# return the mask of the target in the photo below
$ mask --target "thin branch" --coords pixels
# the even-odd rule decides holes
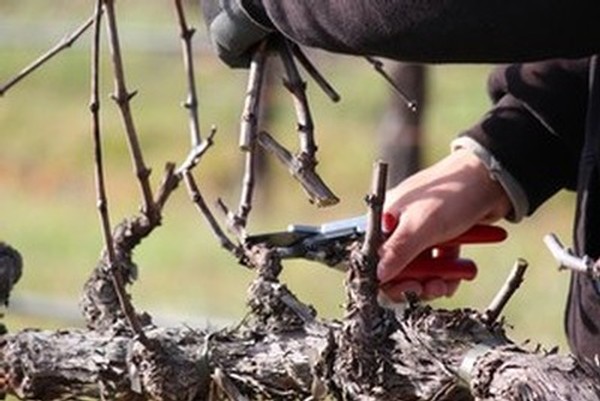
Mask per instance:
[[[195,74],[193,59],[193,53],[192,38],[196,31],[188,26],[183,5],[181,0],[174,0],[174,4],[176,11],[177,19],[180,30],[180,35],[182,42],[182,49],[184,62],[188,85],[188,95],[187,99],[184,103],[184,107],[189,111],[191,145],[193,149],[201,144],[201,137],[199,119],[197,91],[196,89]]]
[[[111,229],[105,185],[101,141],[101,136],[99,116],[100,107],[99,94],[99,71],[100,49],[100,25],[102,17],[102,0],[97,0],[93,22],[94,30],[92,45],[92,55],[91,76],[92,74],[90,109],[92,117],[92,130],[94,146],[95,170],[97,199],[97,203],[109,266],[110,273],[113,284],[121,309],[131,328],[144,346],[150,348],[152,345],[143,331],[142,326],[126,292],[120,264],[116,255]]]
[[[40,67],[59,53],[64,50],[71,47],[79,38],[84,33],[93,25],[95,17],[92,16],[72,33],[65,36],[60,42],[26,67],[17,74],[17,75],[10,79],[0,87],[0,97],[4,95],[8,90]]]
[[[494,324],[502,312],[503,309],[520,286],[524,279],[524,276],[529,263],[523,259],[519,258],[515,263],[511,272],[503,286],[483,314],[483,320],[489,325]]]
[[[381,226],[383,209],[387,180],[388,164],[381,162],[377,162],[374,169],[372,184],[372,192],[367,198],[368,207],[367,222],[367,228],[361,252],[368,258],[376,258],[378,250],[382,241],[382,230]]]
[[[197,209],[201,212],[211,228],[213,233],[219,241],[222,247],[233,254],[239,259],[243,256],[243,252],[240,247],[234,244],[225,234],[207,205],[199,189],[193,176],[190,171],[183,171],[183,178],[188,190],[189,195]]]
[[[190,171],[197,165],[201,158],[208,149],[213,145],[214,141],[214,137],[216,134],[217,130],[215,126],[212,126],[209,136],[198,145],[193,147],[188,154],[185,161],[178,167],[176,173],[178,176],[182,176],[186,171]]]
[[[175,168],[176,168],[175,164],[171,162],[168,162],[165,164],[163,176],[161,183],[158,188],[154,203],[158,214],[162,216],[162,211],[171,195],[175,191],[179,185],[181,181],[181,177],[177,175]]]
[[[334,102],[340,101],[341,97],[337,91],[333,87],[317,69],[315,66],[302,50],[298,44],[287,41],[293,54],[303,67],[308,74],[314,79],[317,84],[330,99]]]
[[[283,64],[286,76],[284,83],[285,87],[289,90],[293,98],[298,123],[297,128],[300,140],[300,153],[294,159],[293,175],[298,179],[309,196],[310,201],[315,203],[319,206],[327,206],[336,204],[339,200],[316,173],[315,170],[317,164],[316,155],[317,147],[314,138],[314,126],[306,93],[306,84],[302,79],[296,65],[291,51],[286,41],[282,41],[278,48],[280,57]]]
[[[150,173],[150,169],[146,167],[140,145],[132,114],[130,107],[130,101],[137,92],[128,92],[126,86],[123,62],[121,51],[116,19],[114,3],[115,0],[103,0],[104,5],[107,16],[107,25],[108,35],[114,73],[114,79],[115,91],[113,98],[119,107],[124,124],[134,169],[140,185],[142,194],[143,212],[148,218],[153,219],[157,217],[155,208],[153,204],[153,197],[149,179]]]
[[[375,58],[370,56],[365,56],[365,58],[382,77],[391,85],[394,90],[400,97],[405,103],[409,110],[416,112],[418,107],[416,101],[410,98],[402,88],[391,78],[389,74],[385,71],[383,63]]]
[[[272,153],[279,159],[281,163],[287,166],[291,173],[295,176],[296,172],[294,169],[294,159],[293,155],[274,138],[266,131],[261,131],[258,137],[260,145],[268,151]]]
[[[216,202],[216,206],[226,219],[227,223],[227,228],[231,234],[235,235],[238,240],[242,243],[245,236],[244,230],[242,226],[237,220],[238,216],[230,210],[220,197]]]
[[[247,220],[251,210],[255,185],[257,148],[256,145],[258,126],[258,122],[267,57],[267,41],[263,41],[253,55],[250,67],[246,97],[241,120],[240,131],[240,147],[246,152],[245,157],[245,163],[241,194],[237,214],[234,219],[234,223],[239,226],[236,231],[243,232],[247,224]]]
[[[280,144],[267,132],[261,131],[258,137],[259,143],[263,148],[272,153],[284,164],[295,179],[299,181],[303,189],[309,198],[310,202],[317,204],[319,206],[328,206],[337,203],[339,200],[327,186],[313,168],[307,168],[304,157],[295,157],[285,148]]]
[[[306,83],[301,77],[290,50],[286,42],[282,42],[279,48],[279,54],[283,64],[286,75],[284,82],[285,87],[289,90],[293,97],[298,123],[298,130],[300,141],[300,151],[308,155],[307,160],[312,161],[316,166],[315,155],[317,148],[314,138],[314,126],[306,93]]]
[[[586,274],[595,279],[600,278],[600,267],[596,261],[596,263],[589,257],[585,255],[581,257],[576,256],[571,249],[563,246],[561,242],[555,234],[551,233],[544,237],[544,241],[547,247],[550,251],[555,259],[559,264],[559,269],[568,269],[577,272]]]
[[[260,107],[262,90],[265,74],[265,69],[267,58],[267,41],[263,41],[253,55],[249,69],[247,89],[245,101],[241,119],[239,146],[243,150],[249,150],[257,137],[259,111]]]
[[[104,242],[110,265],[114,265],[116,260],[113,238],[111,232],[111,227],[106,190],[101,142],[100,117],[99,82],[100,42],[102,11],[102,0],[97,0],[96,5],[96,10],[93,22],[92,58],[91,71],[91,92],[89,109],[91,113],[91,127],[93,140],[94,154],[96,193],[96,202],[99,215]]]
[[[245,153],[245,161],[244,174],[242,184],[242,191],[240,197],[240,201],[235,221],[240,226],[239,231],[244,232],[246,228],[248,219],[252,206],[255,183],[256,169],[256,163],[257,153],[255,144],[253,144],[250,150]]]

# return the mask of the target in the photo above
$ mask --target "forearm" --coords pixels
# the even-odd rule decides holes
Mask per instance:
[[[323,48],[330,51],[354,54],[369,54],[405,60],[445,62],[489,62],[539,59],[553,57],[579,57],[600,52],[600,42],[595,39],[600,36],[600,8],[595,0],[577,0],[570,2],[559,0],[491,0],[483,2],[479,0],[418,0],[328,0],[252,0],[258,9],[263,8],[265,15],[275,27],[293,40],[310,46]]]
[[[584,135],[584,126],[587,103],[587,84],[588,60],[551,60],[541,63],[517,64],[497,69],[491,76],[490,89],[495,105],[479,122],[462,134],[476,142],[492,154],[497,169],[505,172],[524,192],[517,197],[526,198],[526,202],[516,202],[521,205],[516,217],[530,214],[547,199],[559,190],[565,188],[574,188],[577,177],[578,162]]]

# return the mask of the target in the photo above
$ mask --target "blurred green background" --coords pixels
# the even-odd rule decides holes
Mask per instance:
[[[51,312],[55,301],[75,307],[84,282],[96,262],[102,246],[95,203],[89,110],[89,32],[80,41],[0,98],[0,239],[17,247],[25,258],[25,274],[14,292],[15,312],[9,308],[5,322],[11,331],[27,327],[55,328],[74,323],[48,317],[40,318],[18,310],[20,300],[41,296],[43,312]],[[250,232],[282,228],[292,222],[315,223],[365,212],[363,197],[369,189],[373,162],[376,158],[376,135],[386,102],[392,95],[386,83],[361,59],[314,52],[316,63],[342,95],[342,102],[333,105],[311,81],[308,86],[319,147],[319,172],[343,201],[331,209],[318,209],[308,203],[302,191],[281,165],[270,160],[268,182],[261,182],[249,224]],[[236,264],[235,260],[221,249],[183,189],[175,194],[166,208],[164,224],[135,251],[141,277],[132,289],[135,303],[141,309],[175,317],[200,316],[237,321],[245,314],[246,287],[254,275]],[[559,272],[542,242],[542,236],[553,230],[568,243],[573,211],[573,195],[562,193],[520,225],[503,224],[511,234],[503,246],[481,246],[464,249],[480,266],[479,279],[462,287],[454,298],[435,302],[439,306],[485,308],[500,287],[517,257],[525,258],[531,264],[525,283],[504,312],[513,338],[519,341],[530,339],[547,347],[565,344],[562,326],[564,302],[569,276]],[[153,182],[157,184],[165,161],[183,161],[188,149],[187,114],[180,105],[186,94],[178,33],[171,2],[124,0],[117,2],[129,89],[140,91],[132,106],[147,163],[154,169]],[[200,29],[196,43],[196,61],[202,126],[205,135],[213,123],[218,127],[217,142],[194,173],[209,203],[221,196],[230,207],[237,207],[243,160],[237,146],[237,131],[245,90],[246,72],[228,70],[211,54],[197,8],[190,2],[189,21]],[[5,81],[85,20],[92,12],[94,2],[19,0],[0,1],[0,83]],[[490,104],[485,93],[486,76],[492,66],[449,65],[430,67],[425,130],[425,159],[427,165],[447,154],[451,138],[478,119]],[[109,202],[113,224],[137,211],[140,202],[116,108],[110,99],[112,88],[107,52],[103,54],[102,127],[107,169]],[[314,304],[324,318],[341,317],[344,298],[342,274],[314,264],[296,261],[287,263],[283,278],[301,299]],[[279,89],[274,100],[272,133],[283,142],[295,145],[295,121],[290,97]]]

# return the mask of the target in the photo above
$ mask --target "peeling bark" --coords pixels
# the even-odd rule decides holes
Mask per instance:
[[[597,369],[572,357],[527,350],[514,344],[507,338],[501,325],[487,321],[486,315],[472,310],[437,310],[415,303],[400,315],[380,308],[375,304],[372,268],[374,262],[355,247],[351,257],[347,288],[349,292],[347,313],[342,322],[317,320],[315,309],[301,302],[278,278],[282,265],[277,252],[260,244],[247,250],[258,275],[249,288],[249,315],[239,326],[214,332],[182,328],[164,328],[153,326],[148,319],[143,320],[146,344],[127,326],[113,292],[107,290],[111,283],[100,263],[85,287],[85,298],[96,305],[88,329],[48,331],[29,330],[0,336],[0,391],[25,399],[46,400],[92,398],[122,400],[318,400],[326,398],[340,400],[545,400],[597,400],[600,396],[600,383]],[[120,231],[118,243],[127,243],[134,225]]]
[[[21,398],[49,400],[62,398],[99,397],[114,399],[204,400],[222,393],[215,377],[226,377],[242,396],[251,399],[295,400],[300,399],[320,399],[327,394],[337,399],[360,400],[489,400],[597,400],[600,395],[600,383],[595,369],[568,356],[528,351],[511,343],[500,328],[491,329],[482,323],[480,314],[469,310],[444,311],[414,305],[396,322],[397,328],[386,341],[376,344],[377,364],[372,366],[368,360],[356,360],[352,348],[343,347],[345,326],[339,322],[310,321],[300,325],[281,326],[276,330],[252,319],[235,329],[216,332],[197,331],[187,328],[170,329],[154,327],[145,331],[148,338],[160,346],[151,352],[131,336],[86,330],[35,331],[29,330],[3,336],[0,343],[0,363],[9,392]],[[470,383],[464,383],[457,372],[466,354],[477,344],[491,344],[491,348],[474,361]],[[368,381],[351,380],[346,369],[350,367],[368,370]]]
[[[118,295],[111,277],[108,256],[105,251],[85,285],[80,304],[82,313],[89,328],[101,331],[112,329],[119,326],[126,331],[128,326],[123,312],[120,307]],[[114,243],[116,263],[116,268],[120,269],[120,273],[126,283],[131,283],[137,278],[137,267],[133,261],[132,256],[133,249],[157,226],[141,215],[134,218],[125,220],[118,225],[112,235]],[[149,316],[144,314],[141,318],[141,325],[149,324]]]
[[[315,309],[299,300],[279,279],[282,265],[279,253],[263,243],[242,248],[247,266],[255,269],[258,275],[249,287],[248,317],[236,327],[214,332],[182,328],[163,328],[152,325],[150,318],[140,319],[142,336],[131,328],[121,309],[103,256],[84,288],[83,310],[89,326],[87,330],[26,331],[0,335],[0,393],[12,394],[22,399],[46,400],[92,398],[123,400],[319,400],[323,399],[388,401],[461,400],[596,400],[600,398],[600,382],[597,368],[571,357],[525,349],[514,344],[506,336],[501,324],[489,319],[489,314],[466,309],[449,311],[412,303],[401,315],[381,308],[377,303],[376,266],[385,175],[381,169],[373,193],[368,196],[370,223],[364,244],[356,243],[350,247],[346,315],[342,321],[317,320]],[[142,217],[124,221],[113,234],[117,260],[128,278],[135,277],[131,251],[155,227]]]

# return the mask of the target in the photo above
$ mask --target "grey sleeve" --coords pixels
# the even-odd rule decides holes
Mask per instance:
[[[374,55],[407,61],[436,62],[508,62],[545,59],[553,57],[581,57],[600,52],[600,11],[597,0],[485,0],[253,0],[249,0],[259,19],[268,19],[280,32],[299,43],[336,52]]]

